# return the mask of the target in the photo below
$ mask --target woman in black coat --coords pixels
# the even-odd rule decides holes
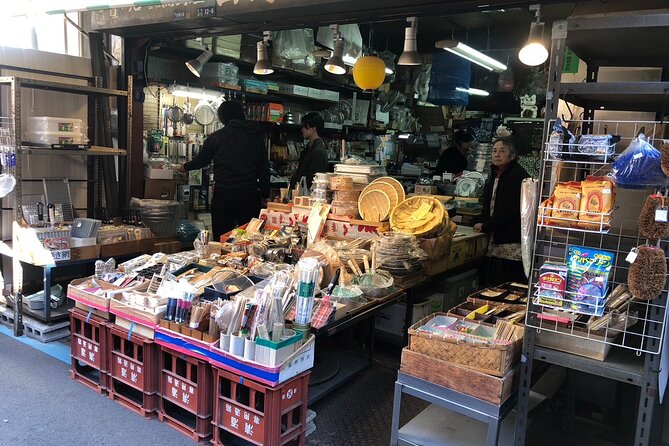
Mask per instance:
[[[521,243],[521,217],[520,213],[521,187],[522,181],[530,175],[517,163],[517,153],[513,140],[507,136],[496,140],[493,145],[492,166],[492,171],[485,188],[482,215],[483,221],[474,226],[474,231],[489,233],[490,241],[487,253],[489,260],[487,279],[487,285],[498,285],[508,281],[526,283],[527,279],[523,270]]]

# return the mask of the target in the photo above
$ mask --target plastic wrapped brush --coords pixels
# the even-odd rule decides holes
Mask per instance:
[[[669,205],[669,199],[668,199],[661,195],[651,195],[648,196],[640,213],[638,221],[640,234],[644,237],[651,240],[659,240],[669,237],[669,222],[656,221],[656,211]]]
[[[634,299],[644,301],[648,301],[653,300],[660,296],[665,286],[666,282],[667,266],[664,251],[660,248],[648,246],[643,246],[638,249],[638,253],[636,259],[629,269],[628,280],[628,287]]]

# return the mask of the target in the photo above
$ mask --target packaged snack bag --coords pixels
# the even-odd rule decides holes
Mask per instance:
[[[572,228],[577,226],[578,222],[581,198],[581,186],[579,182],[570,182],[566,183],[558,183],[553,194],[553,208],[549,225],[555,226]]]
[[[541,305],[547,305],[556,307],[560,307],[564,306],[565,292],[567,286],[568,270],[567,265],[563,263],[547,262],[541,266],[539,279],[538,302]]]
[[[582,193],[581,198],[578,228],[601,231],[610,228],[611,215],[604,215],[609,214],[613,209],[615,198],[615,186],[613,182],[605,177],[589,177],[581,183],[581,189]]]

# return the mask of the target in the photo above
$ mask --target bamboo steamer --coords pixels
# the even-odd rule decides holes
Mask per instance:
[[[330,189],[336,191],[349,190],[353,189],[353,178],[346,176],[335,176],[330,179]]]
[[[398,204],[406,199],[405,189],[399,181],[392,177],[382,177],[373,181],[370,185],[377,183],[384,183],[389,185],[394,188],[397,193],[398,199]]]
[[[365,221],[378,222],[386,221],[389,217],[391,210],[391,200],[383,190],[371,190],[367,191],[363,191],[358,201],[358,209],[361,216]]]
[[[390,202],[390,211],[401,201],[400,196],[396,188],[393,184],[381,181],[375,181],[367,185],[363,190],[362,195],[372,191],[381,191],[389,198]],[[385,221],[384,219],[379,221]],[[403,188],[402,191],[403,194]]]
[[[394,208],[390,216],[390,224],[392,231],[413,235],[417,237],[428,237],[438,235],[449,221],[448,214],[440,200],[430,196],[416,196],[406,199]]]

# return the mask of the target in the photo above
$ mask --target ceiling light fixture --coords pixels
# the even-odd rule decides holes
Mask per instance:
[[[333,39],[333,51],[332,55],[324,67],[327,72],[337,75],[345,74],[347,70],[344,60],[342,59],[344,50],[344,40],[342,37],[337,25],[331,25],[330,27],[333,31],[334,36]]]
[[[422,64],[422,60],[417,50],[417,17],[410,17],[406,19],[410,26],[405,28],[405,33],[404,50],[398,60],[398,65],[409,66],[418,66]]]
[[[474,88],[470,88],[456,87],[455,90],[457,91],[466,93],[470,95],[483,96],[489,96],[490,92],[483,90]]]
[[[270,32],[266,30],[263,34],[263,39],[257,43],[257,61],[252,72],[257,75],[268,75],[274,72],[273,68],[268,58],[268,49],[270,38]]]
[[[543,39],[544,28],[544,24],[541,20],[541,5],[539,4],[529,6],[530,11],[535,10],[535,21],[531,23],[529,36],[526,44],[520,51],[518,55],[521,62],[526,65],[531,66],[537,66],[543,64],[547,59],[549,54]]]
[[[186,66],[195,76],[200,77],[203,68],[206,63],[213,57],[213,53],[207,48],[195,59],[190,60],[185,63]]]
[[[506,65],[461,42],[454,40],[443,40],[435,43],[435,47],[443,49],[457,55],[490,71],[501,72],[505,71],[507,69]]]
[[[175,85],[168,88],[168,93],[176,97],[182,97],[194,99],[210,101],[219,101],[222,95],[218,92],[213,90],[209,90],[201,88],[192,89],[179,85]]]

